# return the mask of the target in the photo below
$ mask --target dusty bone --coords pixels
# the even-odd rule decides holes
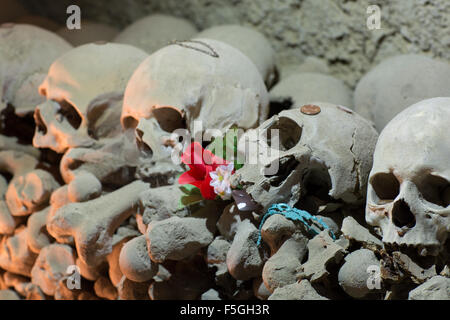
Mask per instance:
[[[355,105],[355,110],[364,117],[374,122],[378,131],[382,130],[390,120],[409,106],[422,100],[437,97],[450,97],[450,88],[445,84],[450,82],[450,64],[428,57],[415,54],[403,54],[386,59],[376,66],[363,77],[356,86],[354,97]]]
[[[70,289],[67,287],[68,283],[66,276],[60,280],[57,287],[55,291],[55,295],[54,296],[55,300],[96,300],[98,299],[91,291],[88,283],[82,278],[81,285],[81,289],[74,288]]]
[[[5,196],[7,204],[13,216],[25,216],[43,208],[48,203],[51,193],[60,186],[52,175],[46,171],[40,169],[36,169],[23,175],[15,176],[9,184],[7,192]]]
[[[65,236],[72,236],[75,242],[78,255],[83,262],[91,266],[95,266],[101,263],[112,250],[112,237],[114,232],[132,213],[139,199],[139,194],[148,188],[148,184],[140,181],[136,181],[124,187],[106,195],[90,201],[82,203],[71,203],[66,205],[59,209],[47,224],[48,232],[56,237]]]
[[[117,35],[119,31],[115,28],[109,25],[98,23],[91,21],[87,21],[83,18],[83,24],[81,29],[68,29],[67,27],[63,27],[56,31],[57,34],[66,40],[74,46],[78,46],[89,43],[99,41],[109,41],[113,39]]]
[[[0,170],[5,171],[9,173],[13,176],[18,176],[26,173],[36,168],[38,161],[36,157],[30,155],[20,151],[10,150],[0,151]]]
[[[174,202],[174,199],[179,199],[183,194],[178,185],[171,186],[164,186],[156,188],[152,188],[140,194],[140,205],[143,209],[142,216],[143,224],[147,226],[153,221],[160,221],[174,216],[178,216],[182,217],[188,215],[187,209],[180,209],[178,200]]]
[[[95,293],[98,297],[110,300],[116,300],[118,296],[117,288],[112,284],[109,278],[103,276],[101,277],[100,277],[95,281],[94,286]]]
[[[31,276],[31,270],[37,257],[36,254],[29,250],[27,243],[27,229],[25,226],[21,226],[16,229],[14,235],[10,236],[6,236],[0,239],[0,267],[5,270],[21,275],[29,277]]]
[[[20,115],[24,115],[34,110],[35,106],[43,101],[37,90],[40,83],[45,77],[45,75],[51,63],[59,56],[72,48],[66,41],[51,32],[33,26],[22,24],[11,24],[6,27],[4,26],[0,28],[0,61],[2,61],[0,71],[0,88],[3,88],[0,95],[0,110],[3,110],[10,103],[15,109],[16,114]]]
[[[301,64],[294,64],[290,63],[286,64],[282,64],[280,67],[280,73],[281,79],[285,79],[293,74],[302,73],[311,73],[330,74],[330,70],[327,64],[327,62],[321,59],[314,56],[307,56]]]
[[[57,189],[53,192],[50,198],[50,207],[49,211],[47,215],[47,220],[46,224],[48,225],[52,218],[54,216],[58,209],[67,204],[71,202],[68,198],[68,185],[63,185]],[[73,245],[74,241],[72,236],[55,236],[54,234],[50,236],[52,236],[60,243]],[[48,226],[47,231],[48,233]]]
[[[149,287],[151,282],[134,282],[130,280],[123,276],[117,286],[118,294],[118,300],[150,300],[148,292]]]
[[[288,101],[292,103],[291,108],[297,108],[317,101],[331,103],[348,107],[353,107],[353,99],[351,91],[344,82],[329,75],[317,73],[297,73],[284,78],[273,87],[270,92],[270,98],[272,102],[277,102],[281,103]]]
[[[13,277],[9,280],[15,283],[12,285],[14,286],[14,290],[21,296],[25,298],[27,300],[46,300],[47,298],[40,288],[36,285],[28,281],[31,281],[27,278],[26,278],[19,276],[11,274],[12,276]]]
[[[0,290],[0,300],[20,300],[20,298],[18,294],[13,290]]]
[[[346,205],[361,204],[365,196],[367,180],[372,164],[372,155],[378,135],[370,123],[350,110],[344,107],[326,103],[318,102],[310,107],[321,112],[313,115],[307,113],[307,108],[302,112],[301,108],[286,110],[262,123],[256,131],[248,131],[241,137],[240,142],[250,139],[250,145],[259,147],[259,158],[257,164],[247,163],[235,173],[235,183],[240,185],[261,205],[264,213],[273,203],[285,203],[292,206],[309,198],[313,198],[319,209],[321,204],[334,203]],[[273,128],[279,130],[279,146],[273,144],[269,138]],[[265,175],[266,170],[278,164],[278,171]],[[330,129],[334,134],[330,135]],[[253,132],[257,135],[252,137]]]
[[[344,251],[342,247],[334,243],[332,237],[331,239],[326,229],[309,241],[308,246],[308,261],[299,268],[298,279],[307,279],[312,283],[317,282],[321,282],[330,274],[326,267],[332,264],[336,264],[340,263],[344,256]]]
[[[148,294],[151,300],[191,300],[198,299],[202,293],[211,288],[212,284],[204,275],[205,269],[199,267],[200,264],[196,264],[191,262],[180,261],[176,263],[175,270],[170,273],[160,265],[160,270],[154,281],[150,286],[148,290]]]
[[[450,98],[433,98],[416,103],[404,110],[388,123],[381,133],[375,150],[373,167],[370,174],[367,194],[366,217],[367,224],[381,228],[384,246],[407,246],[414,249],[422,256],[430,255],[435,256],[445,249],[444,245],[450,233],[450,200],[447,195],[450,191],[450,169],[448,162],[450,155],[450,136],[448,132],[448,124],[450,120]],[[419,127],[421,134],[416,133]]]
[[[263,267],[264,259],[256,244],[258,236],[258,231],[256,227],[247,220],[244,220],[239,226],[231,246],[228,252],[226,261],[229,273],[237,280],[247,280],[260,275]]]
[[[236,48],[246,55],[255,65],[260,73],[266,84],[269,88],[276,81],[275,52],[270,43],[263,34],[262,34],[255,29],[238,25],[219,25],[203,30],[194,37],[199,38],[204,38],[213,39],[224,42]]]
[[[6,287],[9,288],[13,288],[16,292],[22,296],[26,296],[25,290],[24,289],[26,285],[30,282],[29,278],[22,275],[15,274],[10,272],[5,272],[3,276],[4,282]]]
[[[182,40],[189,39],[197,33],[197,29],[192,23],[187,20],[169,15],[159,14],[152,14],[135,21],[123,30],[114,38],[114,42],[129,44],[144,50],[150,54],[163,47],[175,39]]]
[[[262,240],[269,245],[272,255],[276,253],[286,239],[290,237],[298,228],[293,221],[288,219],[281,215],[277,214],[272,216],[268,218],[264,224],[261,229],[261,234]]]
[[[272,293],[265,285],[263,280],[261,279],[263,278],[255,278],[253,281],[253,290],[255,297],[256,297],[261,300],[267,300],[268,298]]]
[[[147,119],[141,117],[135,131],[136,135],[136,141],[141,153],[141,160],[138,167],[137,176],[145,179],[152,183],[152,187],[157,187],[175,183],[178,175],[184,171],[181,165],[174,163],[171,157],[171,154],[174,149],[173,146],[176,145],[177,141],[171,138],[169,133],[161,129],[160,125],[157,119],[153,118]],[[152,161],[147,161],[149,157]]]
[[[370,275],[369,271],[370,271],[369,267],[374,267],[376,268],[380,266],[380,262],[376,257],[373,252],[367,249],[360,249],[351,253],[345,257],[345,262],[339,271],[338,276],[339,284],[347,294],[354,298],[363,298],[371,293],[373,288],[369,288],[367,283]]]
[[[113,242],[112,252],[106,257],[108,265],[108,274],[109,278],[114,286],[118,287],[121,280],[124,275],[121,270],[119,262],[120,256],[121,251],[126,242],[132,239],[132,237],[125,237],[116,242]]]
[[[297,273],[301,265],[301,262],[307,252],[307,247],[308,239],[300,233],[297,233],[285,241],[274,255],[269,258],[264,265],[262,272],[262,277],[265,285],[269,291],[273,292],[278,288],[297,282]]]
[[[155,262],[160,263],[166,260],[181,260],[196,254],[202,248],[210,244],[214,239],[213,234],[208,228],[206,218],[194,218],[190,217],[182,218],[176,216],[164,220],[150,223],[148,227],[146,235],[148,243],[148,251],[151,259]]]
[[[240,211],[237,207],[235,203],[226,206],[217,223],[217,227],[221,235],[227,239],[227,240],[232,241],[236,233],[237,229],[242,221],[247,220],[254,222],[255,220],[251,212],[246,212]]]
[[[137,282],[143,282],[151,280],[156,274],[158,270],[158,265],[151,260],[148,253],[146,235],[142,235],[127,242],[122,248],[120,254],[119,263],[120,269],[127,279]]]
[[[16,227],[16,222],[13,216],[12,216],[6,203],[4,200],[0,200],[0,235],[4,234],[5,235],[9,235],[13,234]]]
[[[78,256],[75,263],[79,269],[81,276],[86,279],[91,281],[95,281],[99,278],[100,278],[107,268],[107,264],[103,263],[97,266],[91,266],[93,267],[86,265]]]
[[[114,138],[101,140],[103,145],[98,148],[72,148],[65,153],[60,163],[60,169],[61,175],[66,183],[70,183],[76,176],[79,172],[86,171],[94,175],[97,179],[103,183],[122,186],[134,180],[134,174],[138,165],[138,161],[139,150],[137,149],[133,132],[128,131]]]
[[[12,137],[1,135],[0,136],[0,151],[16,151],[24,153],[36,158],[40,158],[40,150],[37,149],[29,145],[25,145],[18,143],[18,139],[16,137]]]
[[[450,279],[442,276],[435,276],[413,290],[409,294],[408,300],[450,300]]]
[[[86,171],[82,171],[76,175],[74,179],[68,184],[68,189],[67,191],[68,195],[68,199],[72,202],[84,202],[96,198],[101,195],[102,189],[102,185],[100,181],[91,173]]]
[[[91,43],[74,48],[58,58],[52,64],[45,79],[39,87],[39,90],[48,100],[36,107],[34,115],[36,126],[33,142],[34,147],[50,148],[57,152],[62,153],[73,147],[91,147],[97,145],[99,140],[116,136],[121,130],[119,123],[123,94],[127,82],[133,71],[148,54],[137,48],[125,45],[112,43]]]
[[[436,269],[435,265],[430,266],[427,270],[421,267],[405,254],[398,251],[394,251],[392,255],[393,262],[397,269],[399,274],[403,277],[408,277],[415,283],[420,284],[437,275]]]
[[[200,298],[200,300],[222,300],[220,297],[219,293],[217,290],[210,288],[212,289],[210,289],[202,294]]]
[[[353,217],[349,216],[344,219],[341,230],[344,236],[348,239],[362,244],[363,247],[372,250],[380,249],[383,247],[383,243],[377,238],[369,232],[369,230],[365,228],[356,221]]]
[[[170,132],[182,126],[182,120],[186,118],[186,126],[191,132],[194,127],[194,120],[201,120],[203,128],[227,129],[234,124],[245,129],[252,128],[267,117],[268,109],[268,95],[262,78],[255,66],[243,53],[229,45],[219,41],[208,39],[196,39],[189,41],[167,46],[156,52],[149,57],[136,69],[125,90],[121,121],[125,128],[135,128],[141,118],[149,119],[155,117],[163,130]],[[162,146],[154,146],[156,152]],[[175,74],[178,81],[173,81]]]
[[[328,299],[318,294],[316,290],[312,286],[308,280],[301,280],[301,282],[297,282],[283,287],[277,288],[274,292],[267,300],[328,300]]]
[[[227,266],[226,261],[227,253],[231,245],[229,242],[223,239],[216,237],[212,243],[208,246],[206,256],[206,263],[208,264],[208,268],[215,268],[215,281],[217,285],[222,286],[227,286],[229,279],[229,275]]]
[[[50,207],[37,212],[31,214],[27,221],[27,230],[28,228],[27,237],[27,244],[31,251],[38,254],[41,250],[43,248],[49,245],[53,242],[53,238],[49,235],[46,228],[47,218],[50,211]]]
[[[51,244],[41,250],[31,271],[32,283],[40,287],[43,292],[49,296],[53,296],[60,280],[65,277],[69,266],[75,265],[74,251],[70,246],[59,244]]]

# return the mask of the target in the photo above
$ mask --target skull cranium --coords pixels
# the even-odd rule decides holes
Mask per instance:
[[[190,132],[194,132],[194,121],[200,121],[205,129],[225,130],[234,125],[246,129],[254,127],[266,118],[268,111],[268,94],[261,76],[254,64],[242,53],[229,45],[215,40],[203,39],[196,39],[189,41],[176,42],[153,53],[138,67],[128,83],[125,93],[121,120],[124,128],[135,128],[138,144],[146,156],[153,163],[165,164],[165,168],[157,170],[167,172],[173,169],[170,157],[171,151],[176,142],[169,139],[170,133],[179,128],[187,128]]]
[[[370,123],[346,107],[320,102],[294,109],[286,110],[269,119],[258,128],[258,144],[263,147],[258,148],[262,161],[258,159],[258,164],[246,164],[236,173],[236,177],[250,195],[266,210],[272,203],[286,202],[292,206],[297,206],[315,213],[320,209],[332,210],[341,204],[360,204],[365,196],[365,188],[372,163],[372,155],[378,135]],[[267,168],[272,166],[276,161],[279,165],[278,172],[267,174]],[[278,147],[273,143],[272,129],[278,129]],[[270,149],[275,151],[265,159],[264,154]],[[249,139],[249,131],[240,139]]]
[[[46,78],[39,88],[41,94],[46,96],[47,101],[36,107],[35,113],[36,129],[33,141],[35,147],[45,147],[50,148],[59,153],[65,152],[68,148],[93,146],[100,138],[111,137],[121,131],[120,118],[123,94],[127,82],[133,71],[145,58],[147,54],[141,50],[127,45],[99,42],[81,46],[71,50],[56,60],[51,66]]]
[[[384,128],[377,143],[374,158],[374,164],[370,174],[367,198],[366,215],[366,220],[369,224],[380,227],[383,234],[383,242],[391,246],[403,246],[416,248],[420,255],[437,255],[448,237],[450,230],[450,168],[449,164],[450,154],[450,133],[448,124],[450,123],[450,98],[433,98],[416,103],[399,114]]]

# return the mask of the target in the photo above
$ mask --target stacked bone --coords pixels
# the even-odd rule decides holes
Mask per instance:
[[[389,78],[410,98],[406,103],[381,101],[385,90],[393,90],[380,78],[385,73],[373,71],[361,80],[353,99],[350,89],[330,75],[320,59],[311,57],[301,65],[281,68],[280,76],[275,65],[275,54],[265,37],[251,28],[233,25],[217,26],[197,34],[194,25],[182,19],[154,14],[135,22],[117,35],[113,43],[98,40],[110,40],[117,31],[90,23],[86,33],[57,32],[78,47],[73,47],[53,33],[26,25],[5,25],[0,28],[0,79],[3,115],[0,165],[5,175],[0,181],[0,299],[263,299],[396,299],[403,298],[424,299],[432,289],[434,298],[448,298],[450,275],[445,248],[449,226],[448,151],[449,100],[431,99],[400,112],[410,104],[431,97],[450,94],[431,84],[429,91],[418,91],[417,77]],[[206,128],[225,130],[235,126],[246,130],[245,136],[265,140],[270,129],[279,129],[278,157],[256,164],[245,164],[233,177],[258,206],[252,211],[244,211],[231,201],[204,201],[193,207],[179,207],[178,200],[182,195],[176,177],[187,169],[171,160],[176,143],[170,133],[179,128],[187,128],[192,134],[197,120]],[[325,222],[330,229],[312,235],[300,221],[293,221],[279,213],[268,218],[257,230],[268,207],[279,202],[306,211]],[[439,130],[428,129],[412,143],[417,124],[432,119]],[[430,77],[439,84],[450,76],[442,63]],[[411,71],[407,55],[389,63]],[[414,182],[425,192],[423,204],[414,200]],[[400,113],[379,137],[372,120],[379,130],[395,113]],[[280,164],[276,173],[263,175],[263,170],[274,163]],[[403,154],[391,155],[397,142],[406,148]],[[424,142],[437,147],[420,152]],[[391,138],[401,126],[400,142]],[[365,220],[364,213],[367,187],[369,193]],[[414,225],[409,222],[407,211],[412,211]],[[367,117],[368,121],[353,111],[352,106]],[[25,134],[35,126],[34,135]],[[261,232],[262,246],[256,243]],[[404,162],[405,157],[419,163]],[[413,247],[414,253],[404,254]]]

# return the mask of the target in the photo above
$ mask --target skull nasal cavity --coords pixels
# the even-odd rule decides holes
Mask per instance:
[[[406,226],[410,228],[414,226],[416,221],[415,222],[415,217],[411,211],[409,206],[402,198],[394,203],[392,211],[392,218],[393,222],[396,226],[401,228],[402,227]]]
[[[285,117],[281,117],[267,129],[267,143],[270,147],[275,148],[277,143],[276,141],[278,133],[278,149],[282,151],[286,151],[292,148],[298,144],[300,140],[302,133],[302,128],[294,121]]]

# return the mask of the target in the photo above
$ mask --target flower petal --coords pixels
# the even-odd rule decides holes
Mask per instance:
[[[215,199],[217,195],[216,194],[214,191],[214,186],[213,188],[210,184],[212,180],[210,176],[209,177],[209,172],[208,173],[205,178],[205,179],[202,184],[200,188],[199,186],[202,196],[206,199],[211,200]],[[207,168],[207,172],[211,170],[211,168]]]
[[[190,184],[195,186],[199,188],[202,183],[202,180],[197,179],[197,177],[193,176],[191,172],[192,170],[185,172],[179,176],[178,183],[181,184]]]

